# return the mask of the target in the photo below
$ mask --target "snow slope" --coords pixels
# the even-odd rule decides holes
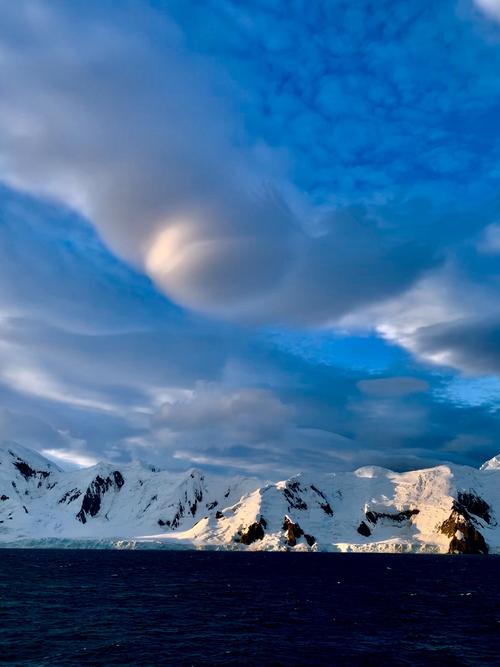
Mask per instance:
[[[0,546],[49,546],[143,548],[185,548],[460,553],[500,553],[500,531],[496,518],[500,512],[500,457],[491,460],[479,469],[448,464],[399,474],[380,467],[365,467],[349,473],[301,474],[285,481],[260,486],[257,480],[249,478],[223,478],[207,475],[196,469],[183,473],[172,473],[138,462],[120,466],[104,463],[82,470],[64,472],[35,452],[8,441],[0,446]]]

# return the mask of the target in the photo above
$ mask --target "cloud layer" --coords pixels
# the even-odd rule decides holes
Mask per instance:
[[[378,302],[401,293],[441,259],[443,240],[437,236],[431,240],[417,228],[437,218],[427,202],[402,196],[387,202],[390,181],[377,187],[384,203],[374,204],[374,191],[360,190],[353,206],[345,198],[354,194],[338,177],[360,167],[347,167],[354,160],[361,165],[365,176],[376,173],[381,157],[361,158],[359,141],[374,143],[366,134],[375,101],[357,93],[345,98],[347,45],[340,48],[338,71],[327,72],[337,56],[327,50],[312,53],[326,71],[316,76],[311,62],[314,100],[304,112],[304,131],[321,111],[331,129],[326,136],[318,130],[307,139],[311,148],[327,140],[334,189],[319,199],[321,175],[318,160],[306,152],[306,162],[319,179],[314,188],[305,189],[296,171],[299,128],[277,146],[268,123],[262,123],[260,136],[248,126],[247,118],[257,122],[262,90],[242,87],[246,80],[237,79],[233,61],[221,68],[216,53],[198,53],[189,47],[190,36],[181,22],[133,3],[111,23],[108,5],[89,2],[84,13],[66,4],[24,0],[14,11],[9,3],[2,3],[2,101],[0,105],[1,149],[0,175],[13,186],[51,196],[74,207],[93,222],[114,251],[150,276],[167,295],[181,305],[202,312],[255,321],[325,324],[362,305]],[[382,61],[392,53],[364,10],[367,53],[357,59],[359,81],[372,91],[396,74]],[[422,81],[405,62],[391,104],[410,104],[421,88]],[[283,50],[288,54],[297,25],[286,22],[282,32]],[[286,124],[287,110],[274,95],[272,116]],[[297,113],[302,97],[288,95],[289,112]],[[451,163],[446,172],[462,179],[464,166]],[[377,67],[363,75],[362,63],[371,54]],[[381,129],[391,129],[390,108],[382,112]],[[248,23],[246,40],[251,45],[259,24]],[[444,109],[419,107],[420,122],[429,111],[444,116]],[[383,162],[392,170],[394,161],[383,142],[378,147],[387,154]],[[412,163],[417,191],[427,184]],[[408,139],[401,136],[392,151],[405,152]],[[345,127],[345,114],[351,110],[357,118],[353,127]],[[338,20],[354,20],[344,8],[339,8]],[[436,104],[436,82],[432,77],[430,99]],[[258,63],[264,68],[271,54],[264,51]],[[409,121],[409,111],[401,111],[400,127]],[[448,96],[454,100],[456,82],[452,80]],[[442,61],[443,76],[453,66]],[[405,103],[402,85],[412,96]],[[400,15],[400,22],[419,18]],[[433,156],[434,173],[440,158]],[[467,91],[472,103],[476,90]],[[457,24],[457,39],[464,28]],[[448,141],[447,156],[454,152]],[[280,76],[286,76],[286,60]],[[329,213],[333,200],[340,201]],[[402,41],[414,42],[411,34]],[[401,185],[409,179],[399,175]]]
[[[446,1],[431,9],[427,3],[362,2],[274,3],[244,7],[229,0],[160,3],[98,1],[68,3],[61,0],[0,1],[0,243],[0,437],[18,437],[30,446],[35,442],[62,461],[143,456],[181,467],[194,462],[239,470],[292,472],[301,467],[346,467],[371,462],[401,467],[431,463],[443,457],[474,463],[496,453],[499,428],[490,379],[500,374],[498,144],[494,139],[500,104],[497,79],[500,62],[500,35],[494,2]]]

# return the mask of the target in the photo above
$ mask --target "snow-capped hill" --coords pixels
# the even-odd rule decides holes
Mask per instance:
[[[101,463],[86,469],[64,472],[38,454],[12,443],[4,443],[0,448],[0,544],[142,547],[167,547],[268,550],[404,551],[443,553],[500,553],[500,529],[496,521],[500,511],[500,467],[490,461],[479,470],[470,467],[447,464],[427,469],[398,473],[375,466],[366,466],[351,473],[299,474],[287,480],[261,485],[256,479],[215,477],[196,469],[176,474],[137,461],[124,465]]]
[[[481,466],[480,470],[483,471],[500,470],[500,454],[498,454],[487,461]]]
[[[15,442],[11,441],[5,441],[0,444],[0,466],[6,466],[13,465],[20,470],[24,465],[29,467],[33,471],[53,472],[60,471],[59,467],[38,453],[32,450],[22,446]],[[24,472],[28,472],[27,467]]]

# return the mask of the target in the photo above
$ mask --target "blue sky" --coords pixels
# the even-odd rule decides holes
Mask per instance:
[[[448,460],[475,465],[500,451],[500,214],[499,207],[500,145],[496,137],[500,105],[500,2],[494,0],[314,2],[126,1],[0,0],[0,436],[37,448],[66,465],[141,457],[176,469],[194,466],[266,476],[286,475],[301,469],[348,469],[370,463],[402,469]]]

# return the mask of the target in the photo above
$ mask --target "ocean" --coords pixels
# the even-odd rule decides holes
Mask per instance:
[[[10,665],[56,666],[103,665],[350,665],[500,665],[500,557],[357,554],[66,550],[1,550],[0,555],[0,663]]]

